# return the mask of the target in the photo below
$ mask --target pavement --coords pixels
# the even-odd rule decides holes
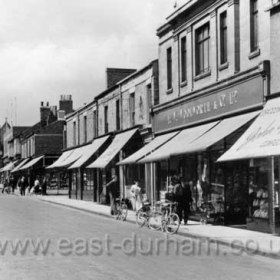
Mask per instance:
[[[182,236],[199,239],[202,241],[213,243],[217,245],[228,246],[237,253],[243,252],[250,255],[259,255],[276,259],[280,259],[280,236],[243,229],[209,224],[201,224],[195,221],[189,221],[187,226],[181,225],[177,234]],[[110,210],[109,206],[103,205],[89,201],[70,199],[65,195],[50,195],[42,196],[41,195],[28,197],[31,199],[35,199],[50,203],[56,204],[103,216],[112,219],[114,218],[110,214]],[[133,211],[129,210],[126,221],[130,223],[135,223],[136,217]]]

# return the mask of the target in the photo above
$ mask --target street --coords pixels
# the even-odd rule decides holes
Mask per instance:
[[[167,238],[163,232],[154,232],[146,228],[139,229],[133,224],[112,219],[40,201],[33,198],[10,195],[0,195],[0,213],[1,217],[0,230],[0,279],[105,279],[205,279],[264,279],[279,279],[280,271],[279,260],[243,254],[232,248],[219,246],[196,240],[191,240],[178,235]],[[42,247],[37,246],[41,242]]]

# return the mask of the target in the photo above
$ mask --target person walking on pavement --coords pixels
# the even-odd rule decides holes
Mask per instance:
[[[47,180],[45,176],[44,175],[43,180],[41,186],[41,193],[42,195],[46,195],[47,193]]]
[[[110,200],[110,207],[111,215],[114,215],[115,211],[115,201],[119,194],[119,192],[118,179],[116,175],[112,175],[112,180],[105,185],[106,188],[108,192]]]
[[[141,191],[141,189],[139,185],[139,181],[135,181],[135,183],[131,186],[130,191],[131,197],[130,201],[131,199],[132,208],[134,211],[138,211],[142,206]]]
[[[21,196],[25,196],[25,192],[28,185],[28,183],[25,177],[23,175],[20,182],[20,192]]]
[[[190,205],[192,202],[192,195],[190,185],[189,183],[185,185],[181,183],[181,181],[178,177],[178,184],[176,185],[175,194],[175,200],[178,202],[177,213],[179,217],[181,223],[184,216],[184,224],[186,225],[188,221],[190,213]]]

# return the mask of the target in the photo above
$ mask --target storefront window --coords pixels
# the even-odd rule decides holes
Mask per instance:
[[[256,160],[250,160],[249,195],[249,216],[256,218],[268,219],[269,207],[269,195],[268,197],[269,183],[268,179],[269,177],[269,170],[267,159],[260,159]]]
[[[84,189],[87,190],[93,190],[94,188],[94,171],[89,169],[84,172]]]
[[[77,188],[77,172],[75,171],[73,171],[71,175],[72,177],[72,183],[71,187],[72,191],[76,190]]]

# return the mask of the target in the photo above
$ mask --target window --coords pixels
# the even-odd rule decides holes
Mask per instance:
[[[167,90],[172,89],[172,49],[171,47],[167,49]]]
[[[251,3],[250,22],[251,20],[250,25],[251,48],[251,52],[256,51],[258,48],[258,1],[256,0],[251,0]]]
[[[93,112],[93,131],[94,135],[93,136],[94,138],[98,136],[98,132],[97,127],[98,127],[97,120],[97,112],[95,109]]]
[[[116,100],[116,130],[120,130],[120,100],[118,100],[120,99]]]
[[[75,146],[77,141],[77,137],[76,132],[77,134],[76,129],[76,122],[73,122],[73,145]]]
[[[87,116],[84,116],[84,127],[83,125],[84,131],[84,142],[87,142]]]
[[[210,71],[209,62],[209,45],[210,41],[209,28],[209,23],[207,23],[196,31],[196,75],[202,74],[207,72]]]
[[[132,93],[130,95],[130,100],[129,104],[130,108],[130,122],[131,126],[134,126],[135,124],[135,95],[136,94]]]
[[[186,44],[186,37],[182,37],[184,38],[181,38],[181,82],[185,82],[187,78],[186,73],[187,75],[187,68],[186,70],[187,65],[186,61],[187,57]]]
[[[152,106],[152,91],[151,84],[149,84],[149,86],[148,84],[146,88],[147,92],[147,108],[146,110],[148,123],[151,124],[151,117],[150,110]]]
[[[226,11],[220,14],[220,64],[223,64],[227,62],[227,13]]]
[[[104,129],[105,133],[108,133],[109,129],[108,128],[108,106],[105,106],[104,109],[104,127],[105,125]]]

